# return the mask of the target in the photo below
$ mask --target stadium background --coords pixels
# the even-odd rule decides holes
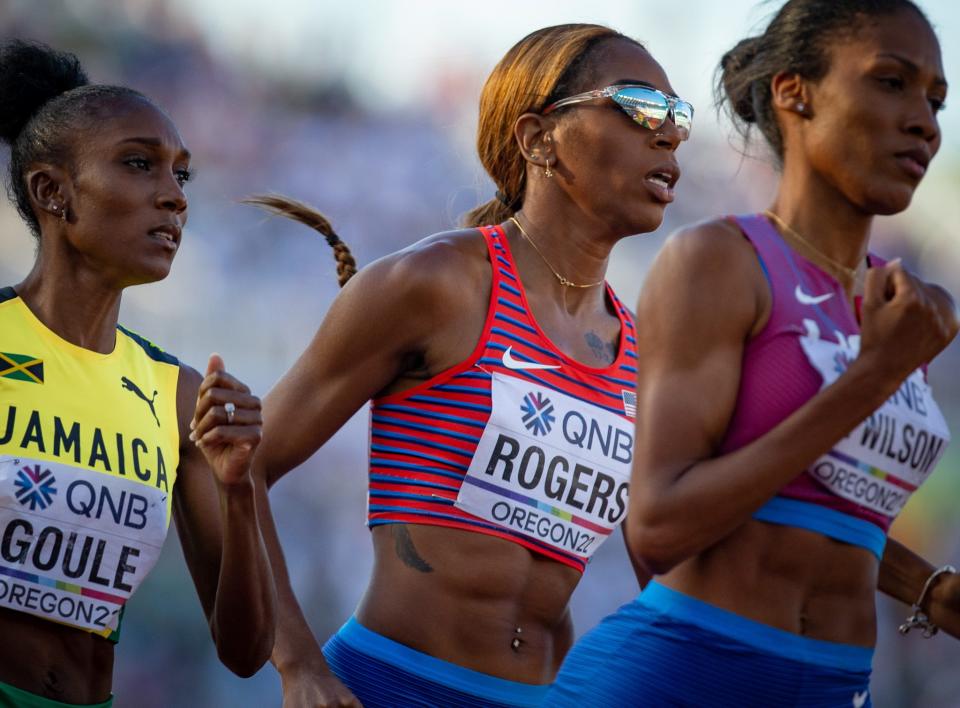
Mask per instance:
[[[236,200],[255,191],[277,190],[306,200],[325,210],[362,265],[435,231],[453,227],[463,212],[493,193],[473,151],[478,93],[486,74],[511,44],[536,27],[571,21],[603,22],[643,41],[667,70],[675,90],[698,107],[692,139],[678,153],[685,174],[660,231],[625,241],[614,251],[609,278],[626,302],[634,303],[648,264],[666,235],[676,227],[719,213],[761,209],[771,197],[772,173],[758,149],[747,155],[711,106],[712,71],[720,55],[781,5],[741,0],[672,3],[617,0],[531,2],[446,3],[434,0],[407,3],[371,0],[335,4],[290,0],[262,3],[251,0],[0,0],[0,36],[38,39],[78,54],[94,81],[129,84],[157,99],[172,115],[193,155],[198,179],[189,185],[190,219],[172,275],[163,283],[132,289],[125,297],[121,320],[199,368],[210,351],[222,352],[229,368],[263,395],[306,345],[337,290],[329,248],[304,228],[267,218]],[[296,589],[316,635],[324,640],[351,612],[365,586],[372,558],[364,520],[366,409],[297,472],[276,487],[271,497]],[[171,538],[156,571],[128,607],[116,670],[117,706],[269,706],[281,703],[279,677],[269,666],[247,682],[236,678],[219,665],[176,541]],[[949,108],[943,115],[944,145],[907,213],[877,221],[874,247],[881,254],[902,255],[909,266],[960,296],[960,111]],[[876,708],[960,707],[960,642],[941,636],[929,641],[895,634],[907,608],[882,601],[873,687]],[[960,444],[956,444],[892,531],[936,563],[960,563]],[[637,591],[620,539],[613,539],[596,557],[572,600],[577,630],[582,632]],[[7,201],[0,206],[0,285],[16,283],[30,268],[34,245]],[[950,0],[921,2],[939,30],[948,80],[960,81],[960,6]],[[931,377],[957,437],[960,429],[960,344],[954,343],[932,368]]]

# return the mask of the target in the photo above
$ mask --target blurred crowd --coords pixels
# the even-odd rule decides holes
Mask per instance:
[[[237,200],[254,192],[277,191],[308,201],[327,213],[362,265],[433,232],[455,227],[461,214],[494,192],[476,159],[471,142],[479,90],[489,66],[439,68],[417,109],[378,109],[357,94],[363,90],[317,67],[317,81],[273,73],[254,64],[227,60],[210,48],[209,29],[174,3],[147,0],[64,2],[49,0],[0,0],[0,38],[29,37],[78,54],[93,81],[131,85],[156,99],[172,115],[194,157],[198,177],[188,187],[190,218],[173,274],[163,283],[132,289],[125,298],[121,321],[197,367],[212,350],[222,353],[228,366],[262,395],[303,350],[337,290],[333,261],[325,242],[303,227],[269,218]],[[367,414],[364,410],[310,461],[276,487],[271,498],[294,584],[316,635],[323,641],[349,616],[363,591],[372,561],[365,512]],[[159,566],[129,605],[123,628],[115,682],[118,706],[280,706],[279,680],[270,666],[246,682],[233,677],[218,662],[176,542],[171,537]],[[627,302],[634,302],[652,257],[672,229],[714,214],[763,209],[771,195],[771,166],[731,139],[708,105],[701,107],[693,139],[679,151],[684,177],[661,230],[617,246],[608,278]],[[880,605],[880,636],[874,668],[873,696],[876,708],[960,706],[960,641],[942,636],[929,640],[895,635],[908,608],[883,601]],[[960,136],[946,135],[937,183],[920,186],[917,204],[903,216],[879,221],[874,249],[885,256],[903,255],[905,263],[960,295],[960,248],[952,241],[956,226],[938,210],[938,204],[955,203],[960,176]],[[956,444],[892,530],[893,534],[938,563],[960,564],[960,444]],[[598,552],[573,600],[574,619],[580,633],[631,597],[638,589],[621,543],[613,541]],[[32,240],[9,203],[0,204],[0,286],[16,283],[33,261]],[[956,342],[930,371],[936,392],[957,436],[960,424],[960,345]]]

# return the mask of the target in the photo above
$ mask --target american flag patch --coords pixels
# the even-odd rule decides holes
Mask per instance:
[[[625,415],[631,418],[635,418],[637,400],[635,391],[626,390],[622,390],[622,395],[624,411]]]

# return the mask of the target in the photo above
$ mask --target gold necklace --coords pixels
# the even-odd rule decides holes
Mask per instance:
[[[601,285],[606,281],[602,280],[593,283],[583,284],[574,283],[563,276],[554,268],[532,239],[528,235],[516,217],[512,216],[508,219],[515,224],[523,237],[535,250],[541,258],[558,280],[562,286],[578,288],[588,288]]]
[[[844,276],[845,279],[851,283],[855,282],[861,269],[861,264],[853,268],[846,266],[831,258],[825,254],[794,229],[775,213],[770,210],[765,210],[764,214],[778,226],[782,234],[790,236],[804,246],[811,252],[815,254],[835,271]]]

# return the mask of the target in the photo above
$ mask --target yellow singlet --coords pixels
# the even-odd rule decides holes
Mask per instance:
[[[10,287],[0,290],[0,605],[108,637],[117,627],[123,606],[155,564],[166,535],[171,511],[171,496],[179,460],[179,437],[176,402],[179,362],[138,335],[118,327],[115,350],[104,355],[69,344],[43,325]]]

